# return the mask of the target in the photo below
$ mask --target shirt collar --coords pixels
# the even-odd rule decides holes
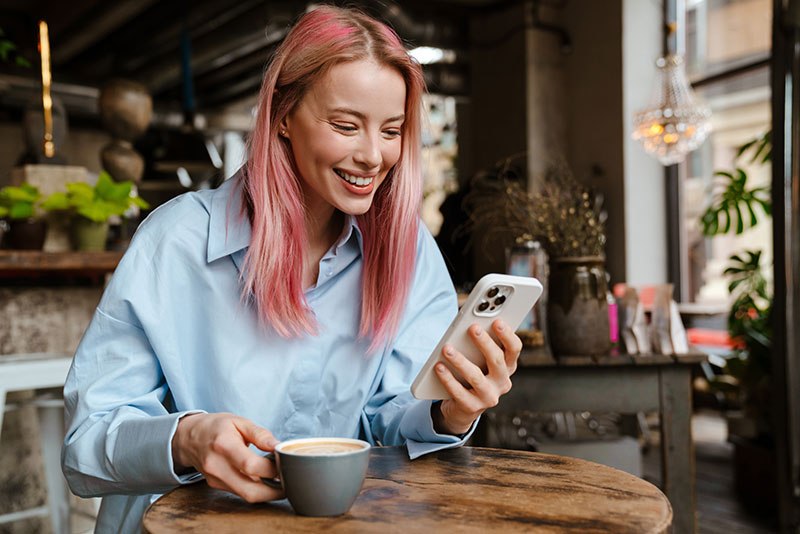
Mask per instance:
[[[249,246],[251,238],[251,225],[246,215],[241,212],[243,197],[243,180],[241,171],[221,185],[214,193],[211,200],[207,254],[207,262],[212,262],[222,257],[233,254]],[[363,236],[355,216],[347,214],[345,218],[342,233],[329,253],[336,255],[341,247],[350,241],[354,233],[361,253],[363,254]]]
[[[246,213],[242,213],[243,199],[243,180],[241,170],[215,190],[211,200],[207,252],[207,259],[209,263],[248,247],[251,239],[251,226]]]

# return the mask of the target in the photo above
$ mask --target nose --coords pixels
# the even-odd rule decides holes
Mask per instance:
[[[354,161],[368,169],[374,169],[380,166],[382,159],[380,147],[380,140],[378,135],[365,132],[363,136],[359,139],[358,145],[353,157]]]

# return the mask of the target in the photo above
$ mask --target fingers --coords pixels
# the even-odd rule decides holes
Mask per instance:
[[[238,418],[234,420],[234,424],[247,443],[253,444],[260,449],[266,451],[272,451],[279,442],[270,431],[257,425],[248,419],[242,418]]]
[[[454,350],[452,346],[446,345],[443,351],[445,357],[460,375],[464,377],[472,389],[468,390],[455,380],[464,391],[459,397],[464,399],[477,397],[476,401],[480,401],[481,409],[496,405],[499,399],[498,388],[492,383],[497,377],[492,375],[490,366],[490,377],[485,376],[480,368],[470,361],[462,354]],[[503,369],[494,373],[500,377],[509,375],[503,365]],[[475,409],[475,402],[465,402],[465,409],[470,410]],[[455,399],[459,398],[449,391]]]
[[[229,464],[244,475],[258,481],[262,478],[272,478],[276,476],[276,468],[274,463],[267,458],[260,456],[252,451],[242,442],[231,441],[231,442],[214,443],[212,446],[215,452],[226,458]]]
[[[199,414],[181,419],[173,439],[173,458],[189,459],[185,465],[192,465],[205,476],[211,486],[235,493],[249,502],[259,502],[283,497],[281,492],[262,483],[261,478],[274,478],[277,474],[276,466],[270,459],[262,457],[250,450],[249,445],[253,444],[263,449],[272,450],[277,442],[269,431],[258,426],[250,420],[227,413]]]
[[[491,337],[487,331],[483,330],[479,325],[475,324],[469,328],[469,333],[478,348],[484,356],[487,363],[487,369],[490,375],[497,372],[502,368],[505,368],[506,365],[503,351]]]
[[[203,466],[206,479],[210,486],[237,494],[249,503],[261,502],[283,498],[283,491],[269,487],[261,482],[260,478],[254,480],[235,469],[231,465],[217,458],[209,461]]]
[[[478,399],[458,381],[449,369],[443,363],[437,363],[435,370],[441,382],[454,401],[458,404],[461,410],[468,414],[479,412],[483,407],[478,403]]]
[[[516,370],[517,360],[523,347],[522,341],[510,327],[501,319],[497,319],[492,325],[495,332],[504,349],[504,358],[506,366],[511,374]]]

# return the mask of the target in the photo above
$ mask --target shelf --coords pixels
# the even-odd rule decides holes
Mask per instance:
[[[0,277],[7,278],[33,276],[44,274],[70,274],[93,275],[109,273],[114,271],[124,252],[110,251],[88,252],[51,252],[16,250],[0,250]]]

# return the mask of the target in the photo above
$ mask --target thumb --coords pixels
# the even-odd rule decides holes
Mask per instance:
[[[241,419],[236,422],[236,426],[242,436],[248,444],[253,444],[258,448],[265,451],[272,451],[279,442],[269,430],[259,426],[247,419]]]

